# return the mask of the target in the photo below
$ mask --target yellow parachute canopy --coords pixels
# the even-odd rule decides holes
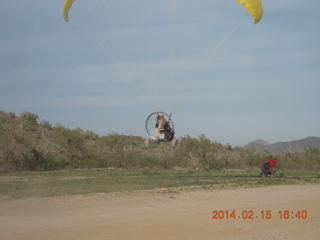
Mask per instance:
[[[70,9],[72,5],[75,0],[66,0],[64,3],[63,12],[63,16],[65,21],[68,22],[69,20],[68,14]]]
[[[247,10],[252,16],[255,24],[259,22],[261,19],[263,15],[263,9],[262,5],[261,0],[235,0],[239,3],[244,6]],[[68,14],[71,7],[75,0],[65,0],[63,10],[63,16],[65,21],[68,22],[69,20]]]
[[[263,9],[262,5],[261,0],[235,0],[239,3],[244,6],[251,15],[253,17],[254,21],[255,24],[259,22],[261,19],[263,15]]]

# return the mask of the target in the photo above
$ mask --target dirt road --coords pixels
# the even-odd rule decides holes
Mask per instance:
[[[139,240],[162,239],[186,240],[219,239],[233,240],[238,239],[248,240],[252,239],[267,240],[273,240],[286,239],[290,240],[313,239],[320,239],[320,185],[305,185],[301,186],[277,186],[258,188],[223,190],[212,190],[175,192],[162,189],[155,191],[114,194],[98,194],[86,196],[23,199],[19,200],[0,200],[0,239],[13,240],[98,240],[102,239],[119,240],[135,239]],[[215,210],[223,210],[225,214],[220,213],[220,219],[213,219]]]

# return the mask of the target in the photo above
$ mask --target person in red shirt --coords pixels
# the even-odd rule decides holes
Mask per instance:
[[[271,174],[271,176],[273,176],[275,172],[276,164],[276,159],[271,156],[270,157],[268,160],[268,163]]]

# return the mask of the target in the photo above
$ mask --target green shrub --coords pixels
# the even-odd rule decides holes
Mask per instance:
[[[6,113],[0,110],[0,171],[27,170],[46,170],[70,168],[127,168],[164,169],[190,169],[199,170],[212,169],[259,168],[268,159],[268,153],[259,151],[249,150],[238,147],[233,147],[229,144],[224,145],[218,142],[212,142],[202,133],[197,139],[189,136],[183,137],[182,143],[173,148],[170,142],[161,142],[151,141],[150,147],[145,147],[143,138],[134,136],[128,136],[112,133],[105,136],[100,136],[91,131],[85,131],[79,128],[73,129],[66,128],[59,124],[53,126],[47,121],[38,124],[39,116],[25,111],[21,116],[17,116],[13,113]],[[276,156],[281,169],[320,169],[320,154],[318,149],[308,149],[303,152],[287,153]]]

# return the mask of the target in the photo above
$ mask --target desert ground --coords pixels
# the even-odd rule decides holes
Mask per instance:
[[[320,239],[320,184],[308,184],[306,185],[274,186],[258,188],[197,190],[176,191],[164,188],[150,191],[139,191],[126,193],[98,194],[45,198],[33,198],[10,200],[0,200],[0,239],[7,240],[98,240],[104,239],[119,240],[138,239],[136,240],[164,239],[168,240],[173,239],[193,240],[210,239],[224,239],[228,240],[243,239],[275,240],[284,239],[293,240]],[[236,215],[227,219],[226,213],[219,219],[211,219],[214,215],[213,211],[229,211],[229,215],[233,210]],[[288,219],[280,218],[280,211],[289,210]],[[269,219],[262,219],[266,211],[270,211]],[[295,215],[298,211],[306,213],[303,218]],[[247,213],[251,213],[253,219],[247,219]]]

